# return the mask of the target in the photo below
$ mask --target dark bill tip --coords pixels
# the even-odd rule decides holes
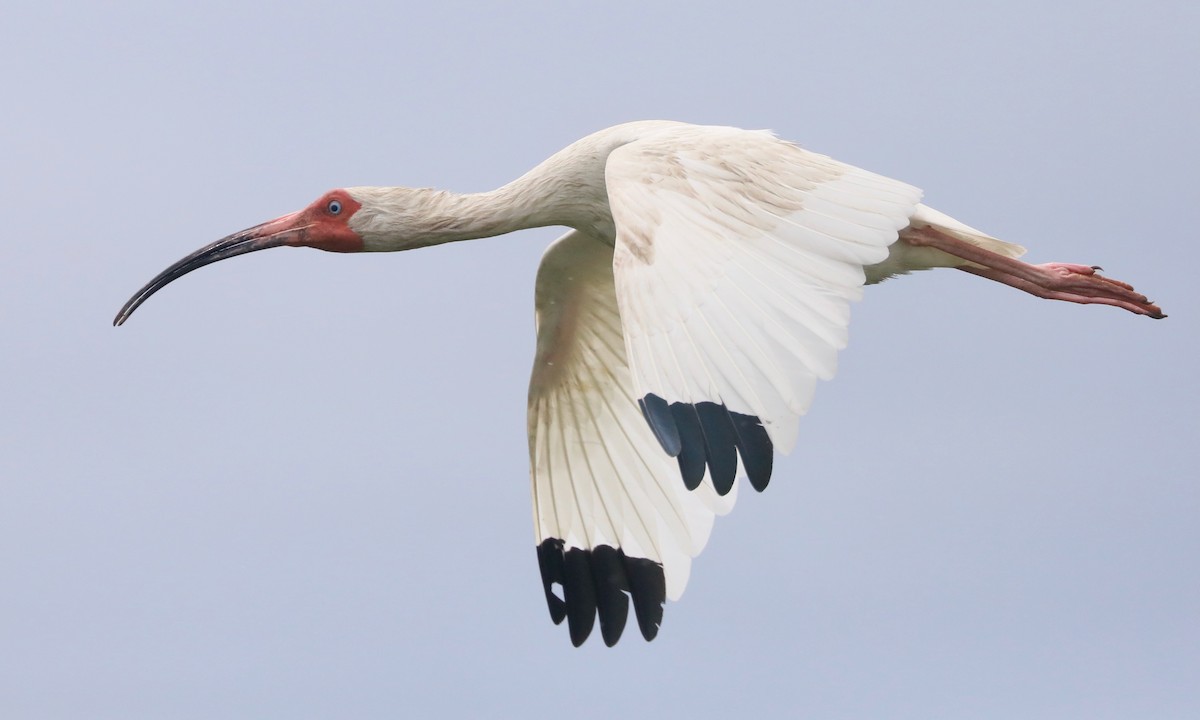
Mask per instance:
[[[156,292],[173,281],[203,266],[231,257],[286,244],[298,232],[302,232],[303,228],[287,228],[273,233],[270,226],[278,227],[280,223],[292,218],[289,216],[247,229],[221,239],[189,255],[175,263],[154,278],[129,299],[114,318],[113,326],[121,326],[137,308]]]

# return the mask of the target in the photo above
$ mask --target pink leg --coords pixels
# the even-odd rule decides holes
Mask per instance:
[[[1039,297],[1085,304],[1104,304],[1122,308],[1134,313],[1158,319],[1166,317],[1160,309],[1128,284],[1096,274],[1099,267],[1064,263],[1030,264],[994,253],[952,236],[933,227],[925,226],[903,230],[899,238],[912,245],[935,248],[980,266],[964,266],[959,269],[1011,286]]]

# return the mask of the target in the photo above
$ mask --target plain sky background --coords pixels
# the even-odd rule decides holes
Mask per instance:
[[[1200,297],[1194,280],[1200,220],[1200,2],[1012,2],[992,3],[314,3],[18,3],[5,8],[0,37],[6,92],[0,111],[0,185],[5,203],[0,279],[0,717],[12,719],[510,717],[1179,718],[1200,716]],[[533,350],[532,293],[538,258],[557,228],[398,255],[346,256],[278,249],[205,268],[159,293],[120,330],[109,325],[123,301],[170,262],[223,235],[302,207],[331,187],[374,183],[484,190],[506,182],[580,136],[618,122],[653,117],[771,129],[810,148],[923,187],[927,203],[1002,238],[1028,245],[1031,260],[1097,263],[1146,292],[1172,316],[1157,322],[1109,308],[1046,302],[963,273],[936,271],[870,288],[856,311],[838,379],[821,387],[798,444],[761,497],[744,488],[737,509],[719,522],[681,602],[668,604],[660,638],[647,645],[631,630],[614,650],[594,638],[577,651],[547,617],[535,559],[528,484],[524,394]]]

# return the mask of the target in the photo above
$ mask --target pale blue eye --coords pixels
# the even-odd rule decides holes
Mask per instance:
[[[329,201],[327,208],[328,212],[333,215],[338,215],[342,210],[342,203],[338,200],[334,199]]]

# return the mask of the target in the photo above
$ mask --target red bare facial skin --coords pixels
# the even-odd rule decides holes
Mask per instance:
[[[341,188],[329,192],[303,210],[283,216],[225,237],[191,254],[172,265],[153,279],[129,300],[114,319],[114,325],[120,325],[147,299],[161,288],[186,274],[215,262],[240,255],[280,246],[310,247],[333,252],[360,252],[363,248],[363,240],[348,224],[349,219],[362,205]]]
[[[343,189],[335,189],[327,193],[303,210],[274,220],[264,230],[268,232],[290,230],[287,246],[309,247],[332,252],[358,252],[363,250],[363,240],[348,224],[350,217],[361,208],[361,204]]]

